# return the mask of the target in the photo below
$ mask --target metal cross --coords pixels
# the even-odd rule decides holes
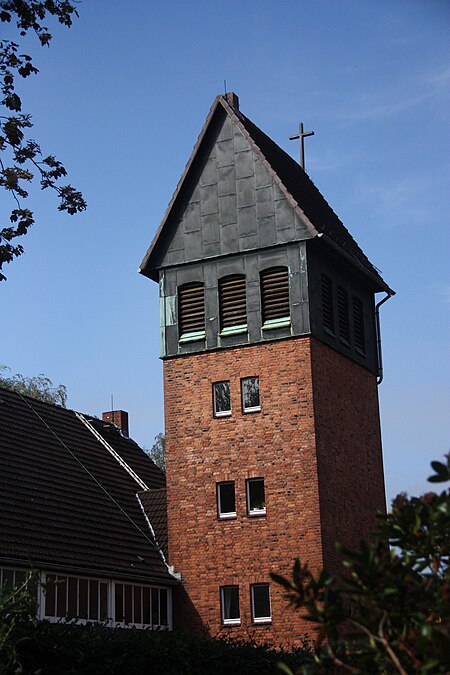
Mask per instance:
[[[303,122],[299,124],[299,134],[295,135],[289,137],[290,140],[300,139],[300,164],[303,170],[305,170],[304,149],[304,139],[305,137],[314,135],[314,131],[304,132]]]

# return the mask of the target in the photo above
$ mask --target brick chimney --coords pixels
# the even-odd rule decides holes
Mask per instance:
[[[122,410],[113,410],[115,411],[103,412],[102,415],[102,421],[112,423],[118,427],[122,431],[123,435],[127,437],[129,436],[129,432],[128,413]]]
[[[229,92],[229,93],[224,94],[224,97],[227,102],[235,111],[239,111],[239,99],[237,95],[233,92]]]

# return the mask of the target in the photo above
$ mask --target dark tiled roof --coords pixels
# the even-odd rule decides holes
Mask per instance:
[[[137,443],[130,438],[124,437],[116,425],[91,417],[86,417],[89,421],[101,435],[114,449],[122,458],[139,476],[146,484],[149,489],[155,489],[165,487],[165,474],[150,460],[148,455],[141,449]]]
[[[145,512],[153,528],[157,542],[167,560],[168,556],[168,541],[167,518],[167,490],[163,488],[161,489],[148,490],[139,493],[139,497],[142,503]]]
[[[0,388],[0,559],[11,562],[18,561],[42,567],[49,566],[92,574],[169,582],[173,580],[155,544],[137,496],[142,488],[85,425],[74,411],[51,405]],[[150,488],[165,484],[160,471],[134,442],[106,432],[109,444],[123,457],[130,458],[136,473],[142,473],[142,479]]]

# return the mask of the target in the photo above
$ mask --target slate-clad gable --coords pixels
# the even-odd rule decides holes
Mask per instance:
[[[0,559],[8,563],[74,571],[78,573],[104,575],[170,584],[173,580],[156,546],[137,497],[142,488],[72,411],[35,400],[5,389],[0,389],[0,527]],[[164,479],[160,471],[132,441],[106,431],[107,426],[100,422],[106,439],[151,488],[163,487]]]
[[[251,121],[237,109],[237,98],[233,93],[216,98],[160,226],[140,268],[140,272],[158,281],[158,270],[169,265],[175,265],[224,254],[322,237],[322,246],[333,248],[369,278],[372,290],[392,292],[304,170],[283,150]]]
[[[240,129],[223,111],[218,111],[215,121],[214,138],[207,156],[198,157],[198,177],[194,188],[188,180],[179,194],[179,203],[167,223],[167,241],[165,249],[159,255],[158,266],[162,267],[272,246],[296,239],[308,239],[311,235],[277,185],[267,169]]]

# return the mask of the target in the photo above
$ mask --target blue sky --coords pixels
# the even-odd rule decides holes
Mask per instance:
[[[25,375],[43,373],[69,389],[68,407],[98,415],[109,408],[112,393],[115,407],[129,410],[132,437],[148,448],[163,425],[162,365],[159,359],[158,286],[137,273],[215,96],[226,88],[239,94],[242,111],[297,159],[298,144],[288,140],[302,120],[316,135],[306,140],[307,172],[397,295],[381,308],[385,379],[379,389],[388,500],[401,490],[416,494],[428,489],[429,462],[449,450],[449,311],[450,305],[448,200],[450,79],[449,43],[450,5],[446,0],[303,0],[206,2],[202,0],[164,2],[83,0],[79,5],[80,18],[70,30],[55,26],[53,45],[43,50],[31,38],[26,44],[41,72],[20,85],[25,111],[33,112],[33,134],[47,153],[54,153],[67,167],[71,182],[85,194],[89,210],[73,218],[57,212],[55,195],[31,191],[37,223],[23,241],[26,253],[7,268],[8,281],[0,286],[0,362]],[[13,207],[2,193],[2,213]]]

